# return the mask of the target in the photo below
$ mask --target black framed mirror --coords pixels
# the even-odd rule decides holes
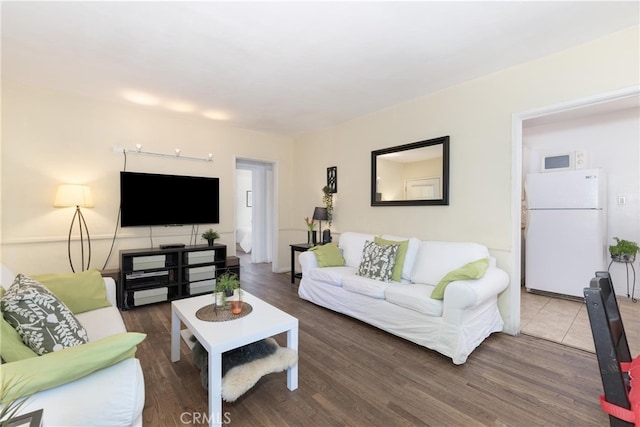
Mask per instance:
[[[445,136],[428,140],[376,150],[371,152],[371,206],[405,206],[428,205],[449,205],[449,136]]]

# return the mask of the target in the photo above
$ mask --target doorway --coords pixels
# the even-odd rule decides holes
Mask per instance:
[[[257,160],[236,158],[236,198],[235,221],[236,250],[243,259],[249,259],[251,263],[274,263],[274,255],[276,214],[275,209],[276,204],[275,197],[275,164],[271,162],[265,162]]]
[[[521,331],[521,294],[520,289],[522,277],[522,230],[523,188],[523,126],[526,121],[537,120],[553,120],[561,115],[577,117],[587,111],[599,110],[606,111],[619,105],[631,102],[637,102],[640,91],[639,87],[631,87],[598,95],[526,112],[512,114],[512,203],[511,216],[512,220],[511,287],[509,298],[509,317],[505,323],[505,332],[517,334]]]

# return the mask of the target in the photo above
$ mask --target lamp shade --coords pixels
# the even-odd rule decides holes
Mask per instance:
[[[316,220],[328,220],[328,215],[327,208],[317,207],[315,207],[313,215],[313,219]]]
[[[94,205],[90,187],[85,185],[65,184],[59,186],[56,195],[54,203],[54,207],[70,207],[74,206],[85,207],[93,207]]]

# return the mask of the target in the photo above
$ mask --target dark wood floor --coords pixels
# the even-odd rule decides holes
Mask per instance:
[[[446,357],[357,321],[299,299],[296,286],[290,284],[290,275],[271,273],[269,264],[242,265],[241,282],[246,290],[298,318],[300,322],[299,343],[299,388],[292,392],[286,388],[286,373],[272,374],[262,378],[255,387],[234,403],[225,403],[222,410],[228,414],[224,420],[235,426],[578,426],[607,426],[609,418],[599,409],[598,396],[602,391],[597,362],[594,354],[524,335],[517,337],[495,333],[475,351],[464,365],[456,366]],[[207,408],[207,393],[200,385],[198,371],[191,362],[190,350],[183,342],[181,362],[170,362],[170,303],[163,303],[122,312],[128,329],[147,333],[148,337],[137,349],[145,375],[146,401],[143,415],[145,426],[202,425]],[[284,346],[285,336],[277,336],[278,341]]]

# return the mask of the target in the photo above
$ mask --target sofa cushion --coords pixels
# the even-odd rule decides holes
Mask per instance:
[[[409,243],[408,240],[397,241],[391,240],[387,240],[377,236],[373,239],[375,243],[381,245],[398,245],[398,249],[392,274],[391,280],[397,282],[401,282],[402,278],[402,272]]]
[[[343,277],[355,275],[357,270],[357,269],[353,267],[342,266],[344,267],[336,267],[314,268],[310,270],[309,274],[309,278],[315,281],[323,282],[338,287],[342,286]]]
[[[447,273],[479,259],[489,257],[488,249],[483,245],[477,243],[467,242],[449,242],[423,241],[418,252],[411,278],[411,282],[425,284],[436,285]]]
[[[463,280],[478,279],[483,277],[489,265],[489,261],[488,258],[481,258],[481,259],[474,261],[448,273],[441,279],[431,293],[430,298],[442,300],[444,297],[445,290],[449,283],[458,280]]]
[[[385,298],[387,302],[425,314],[436,317],[441,317],[443,312],[443,302],[429,297],[430,294],[434,287],[430,285],[416,284],[405,284],[407,285],[390,286],[385,289]]]
[[[374,241],[375,235],[352,232],[345,232],[340,235],[338,247],[342,250],[345,261],[347,266],[358,268],[360,264],[364,247],[365,241]]]
[[[364,249],[362,259],[356,274],[361,276],[386,282],[391,280],[399,246],[398,244],[381,245],[371,241],[366,241]]]
[[[0,365],[0,376],[6,380],[15,383],[20,383],[21,386],[11,390],[7,390],[6,398],[13,399],[70,382],[96,371],[112,365],[135,355],[136,347],[147,335],[139,333],[123,333],[102,339],[96,342],[70,348],[47,354],[41,357],[21,360],[16,362]]]
[[[20,273],[0,301],[0,305],[5,319],[20,335],[22,339],[35,353],[39,355],[86,343],[88,339],[86,331],[81,324],[68,308],[46,288],[36,281]]]
[[[395,241],[399,241],[408,240],[409,242],[403,265],[402,272],[402,279],[410,280],[416,258],[421,245],[421,241],[417,238],[413,237],[411,238],[401,237],[390,235],[384,235],[380,237],[386,240]]]
[[[93,342],[109,336],[125,332],[127,331],[122,317],[118,308],[114,306],[110,306],[82,313],[76,316],[78,320],[86,330],[89,338],[89,342]]]
[[[345,260],[336,244],[334,243],[328,243],[324,245],[318,245],[308,250],[312,251],[315,254],[319,267],[344,266],[345,264]]]
[[[32,276],[32,278],[42,284],[48,289],[70,309],[72,313],[76,314],[112,305],[107,299],[106,289],[104,281],[99,271],[94,269],[76,273],[61,273],[38,275]]]
[[[389,282],[384,282],[356,275],[345,276],[342,281],[342,285],[343,289],[378,299],[385,299],[385,290],[390,286],[402,286],[397,284],[393,284]]]

